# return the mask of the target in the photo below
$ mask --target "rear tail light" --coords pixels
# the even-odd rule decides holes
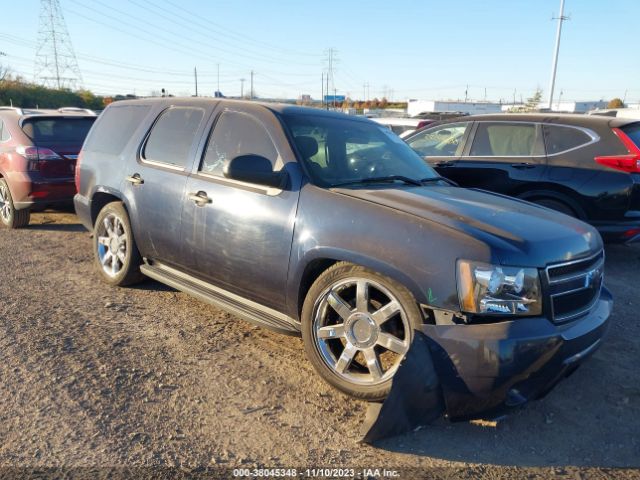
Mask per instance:
[[[599,156],[594,158],[596,162],[615,169],[631,173],[640,173],[640,148],[634,143],[632,139],[621,130],[617,128],[612,128],[613,132],[621,141],[627,149],[629,153],[628,154],[608,156]]]
[[[628,230],[624,232],[623,237],[627,240],[640,236],[640,228],[634,228]]]
[[[59,160],[63,158],[55,152],[47,148],[30,146],[16,146],[16,152],[26,158],[28,162],[27,165],[27,169],[31,171],[38,171],[40,168],[40,162],[44,161]]]
[[[80,151],[77,158],[75,168],[75,181],[76,191],[80,193],[80,168],[83,155],[83,151]]]

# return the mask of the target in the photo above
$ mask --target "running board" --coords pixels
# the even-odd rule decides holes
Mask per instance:
[[[289,316],[227,291],[182,272],[161,264],[156,263],[152,264],[144,264],[139,268],[143,274],[153,279],[191,295],[203,301],[214,305],[250,322],[275,331],[291,335],[299,335],[300,331],[299,323]]]

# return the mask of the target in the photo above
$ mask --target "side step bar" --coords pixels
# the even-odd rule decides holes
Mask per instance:
[[[162,264],[156,263],[152,264],[144,264],[139,268],[143,274],[153,279],[191,295],[203,301],[214,305],[250,322],[275,331],[291,335],[299,335],[300,331],[299,322],[286,315],[222,289],[189,275]]]

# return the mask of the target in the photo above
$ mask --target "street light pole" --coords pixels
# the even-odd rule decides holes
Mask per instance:
[[[560,10],[558,18],[558,24],[557,28],[555,49],[553,58],[552,69],[549,91],[548,103],[548,107],[551,111],[554,92],[555,83],[559,51],[561,35],[562,25],[563,21],[567,20],[567,17],[564,16],[564,0],[560,0]]]

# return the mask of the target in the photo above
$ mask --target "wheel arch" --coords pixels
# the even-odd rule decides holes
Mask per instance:
[[[339,262],[347,262],[373,270],[398,282],[408,289],[418,303],[423,303],[427,301],[418,284],[398,268],[380,260],[347,250],[327,248],[328,249],[315,249],[307,253],[298,263],[298,267],[292,277],[294,287],[293,291],[292,314],[300,321],[304,302],[309,289],[321,274],[333,265]]]
[[[117,192],[111,191],[101,191],[96,191],[92,197],[91,204],[91,224],[94,225],[99,213],[107,204],[118,201],[123,203],[125,208],[128,213],[128,209],[126,203],[123,198],[119,196]]]
[[[539,188],[540,189],[522,191],[514,195],[523,200],[535,203],[536,200],[547,199],[556,201],[564,204],[572,210],[580,220],[584,220],[587,218],[587,214],[576,199],[574,199],[571,193],[555,189],[551,189]]]

